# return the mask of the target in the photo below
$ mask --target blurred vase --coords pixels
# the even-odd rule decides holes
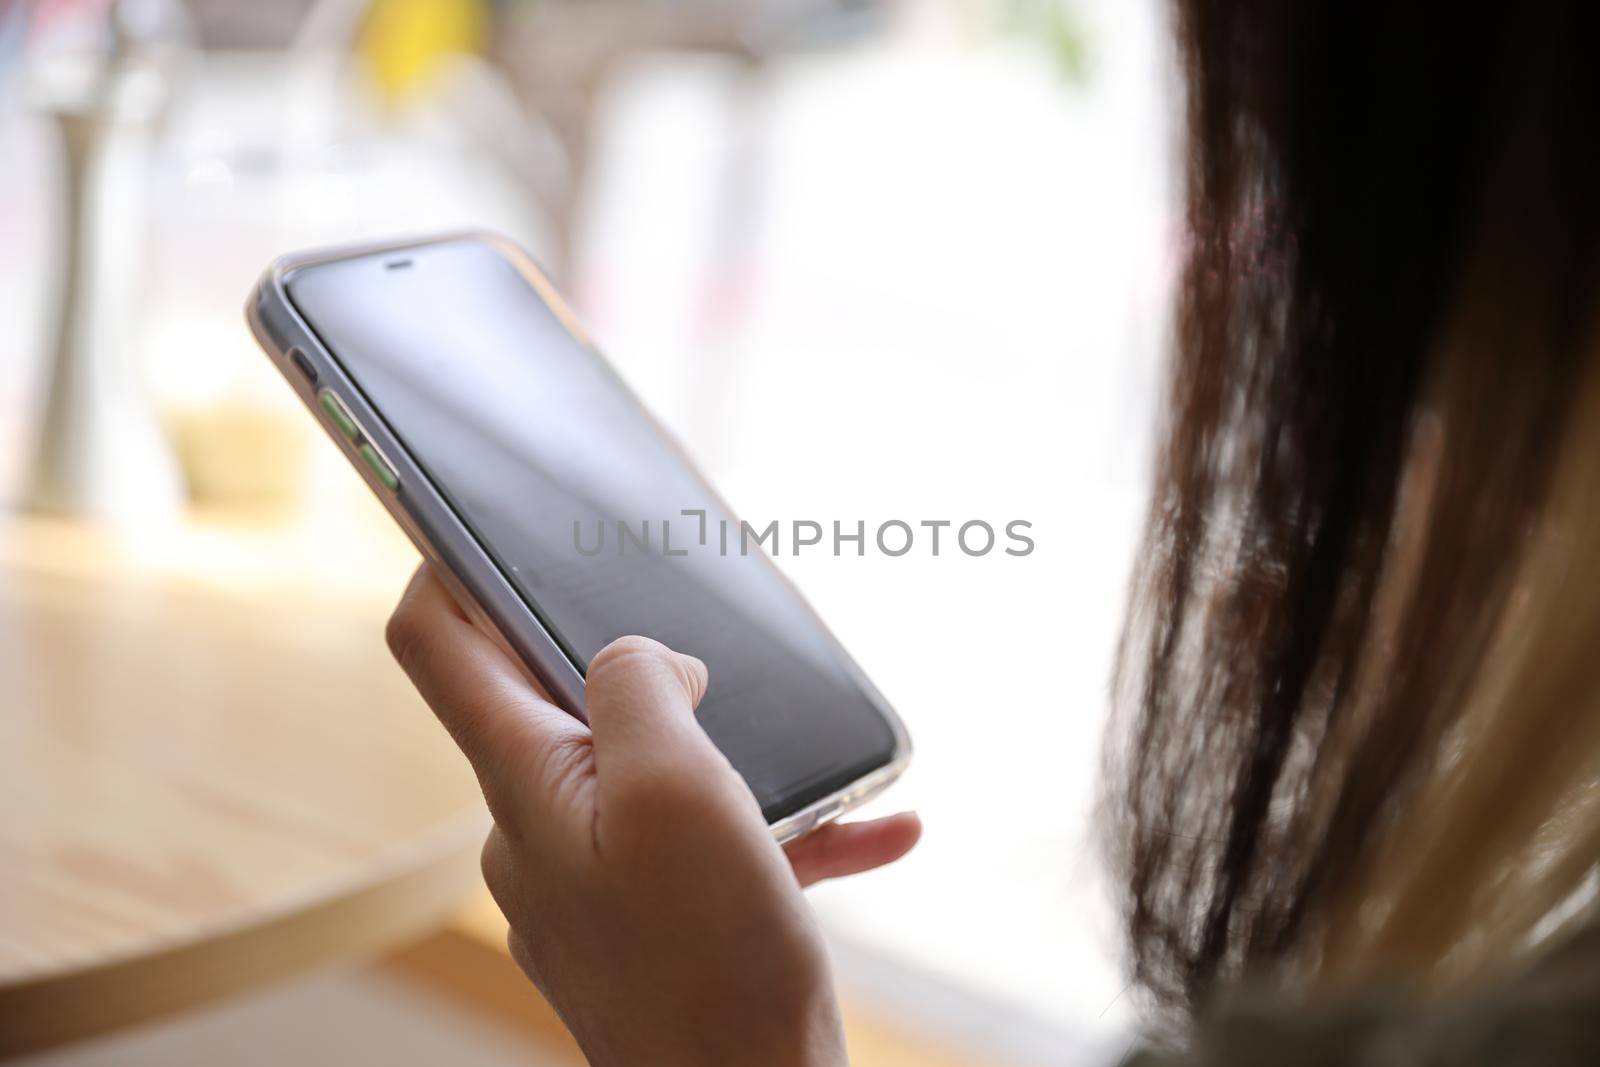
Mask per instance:
[[[40,438],[25,504],[28,509],[127,524],[170,521],[176,517],[184,500],[182,477],[132,363],[142,268],[145,162],[149,133],[137,117],[123,122],[107,102],[84,108],[60,108],[54,112],[63,143],[68,232],[64,244],[64,270],[53,358],[47,372],[49,385]]]

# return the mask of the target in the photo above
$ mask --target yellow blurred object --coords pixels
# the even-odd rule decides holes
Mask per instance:
[[[311,424],[299,416],[298,412],[233,405],[225,408],[170,412],[167,418],[192,501],[201,504],[246,504],[284,509],[294,504],[304,486],[311,441]]]
[[[488,19],[487,0],[373,0],[361,37],[360,49],[381,91],[392,102],[425,86],[442,61],[453,55],[478,51],[482,44]]]

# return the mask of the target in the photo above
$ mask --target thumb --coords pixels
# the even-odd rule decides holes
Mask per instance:
[[[602,780],[628,766],[640,768],[701,765],[700,760],[717,752],[692,713],[709,685],[706,665],[696,658],[676,653],[657,641],[630,635],[611,642],[592,659],[586,677],[586,712],[593,738],[596,772]]]

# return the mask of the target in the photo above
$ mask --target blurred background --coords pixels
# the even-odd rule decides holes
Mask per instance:
[[[831,933],[860,1063],[893,1063],[901,1034],[965,1063],[1114,1063],[1134,1034],[1090,820],[1108,673],[1143,498],[1176,240],[1175,91],[1164,6],[1147,0],[0,0],[0,499],[8,510],[5,568],[113,584],[138,590],[183,588],[225,619],[316,616],[332,636],[307,654],[380,637],[383,612],[402,587],[415,555],[249,338],[241,313],[248,289],[273,255],[322,244],[470,226],[507,232],[545,264],[609,357],[741,513],[758,520],[1029,519],[1038,548],[1031,556],[803,556],[779,561],[904,716],[918,747],[912,771],[875,809],[919,808],[928,829],[920,849],[894,868],[811,892]],[[130,1031],[37,1054],[37,1063],[295,1062],[528,1063],[539,1033],[463,1007],[435,966],[366,955]],[[0,622],[15,671],[3,688],[19,774],[36,773],[63,707],[39,702],[57,674],[95,671],[49,649],[24,663],[16,639],[50,604],[14,596]],[[27,912],[20,866],[54,862],[24,825],[38,810],[12,803],[0,817],[10,928]],[[157,773],[192,750],[178,735],[147,730],[138,749],[95,750]],[[194,717],[209,738],[237,711],[205,684]],[[0,988],[33,980],[15,938],[0,935]],[[410,705],[365,711],[378,734],[424,716]],[[180,641],[153,656],[171,673],[206,669]],[[319,891],[284,875],[264,909]],[[462,786],[414,775],[403,789],[458,797]],[[464,930],[493,927],[480,902],[464,901]],[[239,640],[271,640],[264,623]],[[282,682],[292,701],[319,699]]]

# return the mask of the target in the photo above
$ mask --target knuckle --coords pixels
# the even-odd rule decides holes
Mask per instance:
[[[527,978],[543,992],[546,988],[538,958],[530,946],[529,940],[513,928],[507,931],[507,949],[512,960]]]
[[[415,664],[418,651],[425,636],[425,630],[415,615],[415,611],[403,602],[390,616],[385,627],[385,637],[388,648],[397,662],[409,673]]]
[[[488,835],[480,854],[480,868],[485,886],[494,902],[509,923],[514,924],[524,908],[523,890],[509,842],[497,825]]]
[[[504,869],[503,848],[498,829],[491,831],[485,840],[480,853],[480,870],[486,884],[492,888],[501,881]]]

